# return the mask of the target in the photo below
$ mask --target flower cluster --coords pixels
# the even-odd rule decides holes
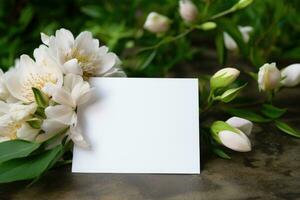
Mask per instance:
[[[178,7],[179,14],[182,19],[187,25],[191,25],[195,28],[198,28],[204,30],[210,30],[216,28],[216,23],[209,21],[204,23],[200,25],[196,25],[197,21],[199,21],[199,12],[198,7],[194,4],[192,0],[179,0],[179,9]],[[169,30],[172,21],[168,17],[163,15],[156,12],[152,12],[148,14],[148,15],[144,24],[144,29],[148,30],[148,31],[159,35],[163,34]],[[244,8],[251,4],[254,0],[240,0],[230,8],[230,9],[219,15],[212,17],[212,19],[217,18],[224,15]],[[229,50],[233,50],[237,48],[235,41],[224,31],[224,38],[226,46]],[[252,27],[246,26],[248,27],[238,27],[246,43],[249,39],[249,34],[252,30]]]
[[[150,12],[144,24],[144,28],[150,32],[158,34],[162,34],[169,30],[172,21],[167,17],[158,13],[154,12]],[[198,9],[194,3],[190,0],[180,0],[179,3],[179,13],[181,17],[184,21],[185,22],[189,24],[191,23],[195,23],[197,21],[198,17],[199,14]]]
[[[300,82],[300,64],[296,63],[297,64],[292,64],[286,67],[280,71],[279,70],[276,66],[276,63],[267,63],[260,67],[258,74],[258,81],[259,89],[262,91],[270,91],[279,89],[281,87],[292,87],[297,86]]]
[[[292,64],[282,69],[281,71],[277,68],[275,63],[267,63],[260,67],[258,74],[253,74],[257,80],[259,90],[272,95],[268,98],[271,104],[262,104],[261,113],[266,116],[266,118],[251,111],[243,109],[232,109],[227,112],[230,114],[237,115],[246,117],[246,118],[252,115],[251,119],[262,123],[275,121],[275,125],[281,130],[296,137],[300,137],[298,132],[283,122],[279,121],[279,119],[287,110],[276,107],[272,104],[272,99],[276,92],[277,92],[284,87],[294,87],[300,84],[300,64]],[[244,152],[251,151],[251,143],[248,137],[252,130],[253,125],[250,120],[235,116],[225,121],[215,121],[210,128],[211,135],[213,139],[212,144],[214,152],[224,158],[229,158],[229,156],[215,146],[222,145],[235,151]],[[246,84],[239,87],[236,87],[234,83],[241,72],[235,68],[223,68],[210,77],[210,94],[207,99],[207,104],[204,110],[202,110],[202,114],[206,112],[209,107],[212,107],[213,103],[218,102],[227,103],[233,101]]]
[[[108,51],[108,47],[99,45],[99,40],[93,38],[91,33],[86,31],[82,32],[75,38],[69,30],[64,29],[56,30],[55,35],[49,36],[43,33],[41,35],[42,44],[33,52],[34,60],[27,55],[22,55],[15,61],[15,66],[5,73],[1,71],[0,78],[0,142],[11,140],[19,139],[39,142],[43,142],[59,134],[63,138],[71,139],[75,144],[84,147],[88,146],[82,135],[77,119],[77,108],[88,100],[91,94],[91,87],[88,81],[89,77],[100,76],[125,76],[124,72],[120,70],[120,62],[117,56],[113,53]]]

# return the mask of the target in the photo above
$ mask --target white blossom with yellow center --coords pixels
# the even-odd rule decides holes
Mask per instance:
[[[42,33],[41,38],[43,43],[48,46],[52,57],[54,58],[61,64],[63,72],[66,74],[70,73],[80,75],[86,78],[93,76],[126,76],[124,72],[119,69],[120,61],[117,56],[113,53],[108,51],[108,47],[104,46],[99,46],[99,40],[93,38],[91,33],[87,31],[81,32],[75,39],[72,33],[68,30],[62,28],[62,29],[56,31],[55,36],[48,36]]]
[[[38,89],[43,90],[46,84],[51,84],[55,85],[60,86],[62,85],[63,75],[59,66],[54,60],[50,59],[47,55],[47,48],[43,45],[34,51],[34,56],[36,61],[32,60],[29,56],[25,55],[21,55],[19,63],[15,67],[8,71],[5,77],[5,83],[8,90],[13,97],[27,104],[35,102],[34,95],[32,89],[33,87]]]
[[[6,103],[2,101],[0,101],[0,142],[17,139],[29,140],[30,141],[34,140],[40,130],[39,129],[35,129],[29,126],[30,125],[26,122],[35,111],[36,109],[36,105],[34,104],[24,105],[20,103]]]

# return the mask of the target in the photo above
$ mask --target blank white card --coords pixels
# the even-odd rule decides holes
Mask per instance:
[[[85,137],[91,148],[85,149],[75,146],[74,151],[72,168],[72,172],[85,173],[155,173],[178,174],[200,174],[200,168],[199,121],[198,102],[198,83],[197,79],[142,78],[93,78],[89,81],[94,89],[92,99],[78,110],[79,122]]]

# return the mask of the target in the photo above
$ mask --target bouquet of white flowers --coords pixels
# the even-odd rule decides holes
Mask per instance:
[[[63,154],[69,150],[73,143],[82,147],[88,146],[77,123],[77,107],[88,101],[91,93],[91,88],[88,81],[89,77],[100,76],[126,76],[124,72],[120,69],[120,61],[114,53],[108,51],[107,46],[99,46],[99,41],[93,38],[91,33],[86,31],[81,33],[75,38],[71,32],[65,29],[61,29],[56,31],[55,35],[49,36],[41,33],[41,40],[44,43],[34,50],[34,60],[27,55],[22,55],[16,62],[15,66],[5,73],[1,71],[0,84],[0,170],[0,183],[39,178],[44,173],[59,162],[64,163]]]

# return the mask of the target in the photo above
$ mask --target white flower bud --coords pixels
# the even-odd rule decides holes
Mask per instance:
[[[227,130],[223,130],[225,131],[220,131],[218,135],[219,135],[219,138],[222,144],[228,148],[233,149],[231,150],[242,152],[246,152],[251,151],[251,145],[250,141],[246,135],[242,132],[237,133]]]
[[[147,18],[144,24],[144,29],[145,29],[153,33],[161,33],[165,32],[169,29],[171,21],[170,21],[168,17],[162,15],[155,12],[151,12],[147,17]]]
[[[198,9],[195,5],[191,0],[180,0],[179,3],[179,11],[180,15],[184,21],[191,23],[196,21],[198,17]]]
[[[233,117],[229,118],[226,122],[228,124],[233,127],[238,129],[247,135],[250,135],[253,127],[253,123],[250,121],[246,119],[238,117]]]
[[[277,69],[276,64],[277,63],[270,63],[272,64],[267,63],[260,67],[258,74],[258,81],[259,89],[262,91],[267,91],[272,90],[278,87],[281,79],[281,74],[279,70]]]
[[[229,85],[236,80],[240,73],[240,71],[234,68],[224,68],[220,70],[213,75],[210,80],[211,89],[214,90],[218,88],[225,87]]]
[[[240,1],[236,3],[232,8],[234,10],[242,9],[246,7],[252,3],[254,1],[252,0],[238,0]]]
[[[228,33],[224,32],[223,35],[224,39],[224,43],[227,50],[234,51],[238,49],[238,47],[235,41],[234,40]],[[250,38],[250,34],[253,30],[253,27],[249,26],[239,26],[238,28],[242,35],[243,39],[245,43],[249,43],[248,42]]]
[[[281,82],[282,85],[288,87],[293,87],[299,84],[300,82],[300,63],[296,63],[298,64],[293,64],[288,66],[281,71],[281,75],[283,79]]]
[[[211,132],[214,139],[219,143],[231,149],[236,151],[243,152],[251,151],[251,143],[246,134],[239,129],[236,128],[230,125],[229,123],[221,121],[217,121],[212,124],[211,128]],[[237,123],[234,124],[240,126],[242,123],[239,124]]]

